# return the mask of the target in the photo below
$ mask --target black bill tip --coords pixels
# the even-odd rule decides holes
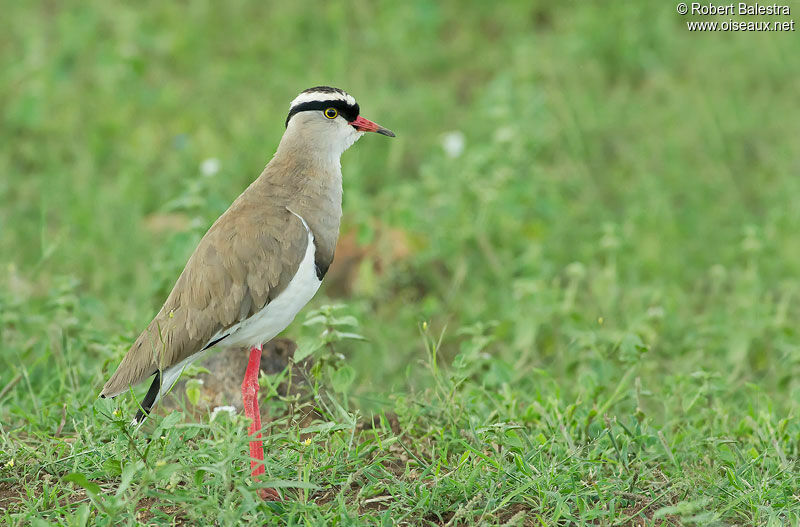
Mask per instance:
[[[396,136],[391,130],[384,128],[379,128],[376,132],[376,133],[387,136],[388,137],[396,137]]]

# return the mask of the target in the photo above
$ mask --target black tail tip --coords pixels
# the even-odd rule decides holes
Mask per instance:
[[[132,424],[136,425],[144,421],[149,415],[148,413],[144,413],[140,409],[136,414],[132,421]]]

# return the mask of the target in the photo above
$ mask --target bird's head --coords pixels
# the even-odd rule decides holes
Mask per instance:
[[[318,86],[303,91],[292,101],[286,121],[287,135],[291,135],[295,141],[302,141],[308,147],[317,149],[332,156],[339,156],[366,132],[374,132],[391,137],[396,136],[393,132],[361,116],[359,105],[353,97],[340,89],[326,86]]]

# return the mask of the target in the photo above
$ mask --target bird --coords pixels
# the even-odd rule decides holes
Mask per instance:
[[[360,115],[360,108],[354,97],[343,90],[328,86],[317,86],[302,91],[291,101],[283,135],[275,153],[262,172],[210,227],[194,250],[164,303],[147,327],[140,333],[100,392],[100,398],[113,398],[151,377],[152,382],[131,424],[140,424],[177,380],[185,368],[215,347],[250,349],[242,387],[245,416],[249,419],[249,449],[253,482],[265,472],[258,395],[258,376],[263,344],[281,333],[316,293],[334,257],[342,212],[342,186],[341,155],[368,131],[394,138],[393,132]],[[281,500],[280,495],[272,489],[259,489],[262,499]]]

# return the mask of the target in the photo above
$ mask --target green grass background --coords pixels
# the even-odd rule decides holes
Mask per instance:
[[[246,2],[2,2],[0,47],[0,389],[22,376],[0,399],[0,517],[10,525],[164,524],[415,525],[795,525],[800,519],[798,402],[800,398],[800,170],[797,33],[690,33],[670,2]],[[324,287],[312,306],[343,302],[368,342],[336,342],[356,378],[350,387],[325,399],[343,405],[301,436],[291,418],[278,422],[267,441],[268,475],[286,489],[285,504],[261,504],[248,481],[243,418],[196,423],[178,413],[130,441],[120,426],[136,408],[130,396],[99,407],[94,398],[130,343],[157,310],[202,233],[262,169],[280,139],[288,103],[301,89],[320,84],[342,87],[357,97],[364,115],[397,132],[397,139],[367,136],[343,156],[345,230],[370,250],[342,299]],[[359,432],[356,422],[394,411],[402,428]],[[175,229],[149,230],[148,219],[171,214],[187,220]],[[465,151],[453,158],[441,148],[444,136],[463,133]],[[320,328],[294,323],[286,335],[314,339]],[[199,164],[211,157],[221,161],[217,175],[202,177]],[[399,242],[403,258],[386,261]],[[403,232],[402,243],[384,236],[389,231]],[[67,421],[56,438],[64,407]]]

